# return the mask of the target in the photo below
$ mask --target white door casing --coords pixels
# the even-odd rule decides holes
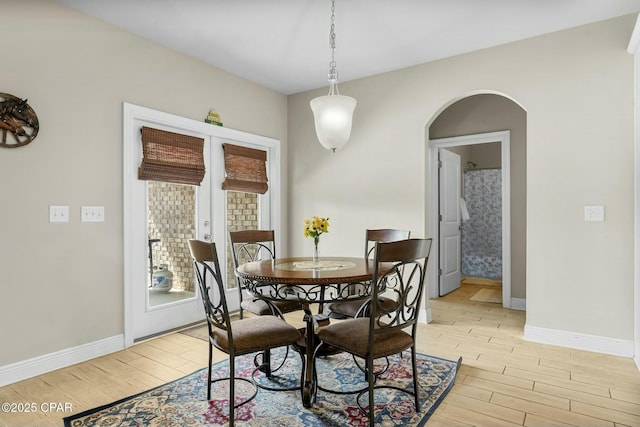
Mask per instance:
[[[439,251],[440,257],[439,296],[445,295],[460,287],[461,271],[461,214],[460,210],[461,176],[461,157],[457,154],[445,149],[439,149]]]
[[[634,170],[634,275],[634,351],[634,357],[636,365],[640,371],[640,263],[638,255],[640,252],[640,14],[638,14],[634,28],[628,45],[627,50],[634,58]]]

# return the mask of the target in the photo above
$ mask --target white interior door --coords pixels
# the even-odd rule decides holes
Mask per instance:
[[[439,295],[442,296],[460,287],[461,271],[461,226],[460,203],[461,173],[461,161],[459,155],[444,149],[439,149],[439,204],[440,220],[439,225],[440,241],[439,256],[440,264]]]

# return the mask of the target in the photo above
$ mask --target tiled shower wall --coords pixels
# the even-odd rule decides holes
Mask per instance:
[[[187,240],[195,238],[195,212],[196,188],[192,186],[152,181],[148,181],[148,198],[149,208],[148,215],[149,239],[160,239],[160,242],[152,243],[153,262],[156,267],[166,263],[173,274],[173,289],[194,291],[195,277],[193,265],[188,246]]]
[[[469,277],[484,278],[500,280],[502,276],[502,198],[501,169],[485,169],[483,170],[471,170],[464,173],[464,196],[470,219],[464,223],[464,227],[462,231],[462,275]]]

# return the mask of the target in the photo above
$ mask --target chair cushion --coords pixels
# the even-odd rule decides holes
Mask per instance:
[[[368,355],[368,342],[369,318],[356,318],[337,322],[325,327],[320,328],[318,332],[318,337],[325,343],[364,358]],[[383,357],[398,353],[413,346],[413,340],[410,334],[402,330],[392,330],[375,336],[374,341],[372,354],[374,358]]]
[[[251,312],[255,314],[260,316],[273,314],[270,307],[264,300],[258,299],[253,299],[251,300],[244,300],[241,305],[243,309]],[[282,300],[280,301],[273,301],[273,303],[283,314],[302,309],[300,301],[294,300]]]
[[[335,313],[346,316],[351,318],[355,317],[358,311],[368,300],[346,300],[344,301],[334,302],[330,303],[327,307],[330,312]],[[396,302],[390,298],[384,297],[379,297],[379,301],[381,301],[384,310],[390,312],[396,309]]]
[[[327,308],[330,313],[334,313],[345,316],[353,318],[356,314],[360,308],[367,301],[359,300],[344,300],[346,301],[333,302],[327,305]]]
[[[298,329],[275,316],[271,315],[247,318],[238,320],[231,322],[235,352],[238,354],[244,354],[282,346],[290,345],[296,343],[302,336]],[[226,352],[230,351],[227,333],[226,330],[215,328],[212,332],[216,346]]]

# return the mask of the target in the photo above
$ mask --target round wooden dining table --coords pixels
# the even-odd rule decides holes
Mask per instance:
[[[366,300],[371,295],[372,289],[371,285],[374,261],[363,258],[339,257],[322,258],[315,262],[310,258],[297,257],[251,262],[239,266],[235,273],[241,278],[243,285],[252,295],[269,301],[295,300],[300,302],[305,313],[304,320],[306,322],[305,343],[304,377],[302,387],[302,402],[305,407],[310,407],[315,399],[315,375],[312,357],[317,342],[315,334],[315,325],[329,320],[322,313],[323,305],[329,302],[356,299]],[[318,314],[314,315],[310,309],[310,304],[319,304]]]

